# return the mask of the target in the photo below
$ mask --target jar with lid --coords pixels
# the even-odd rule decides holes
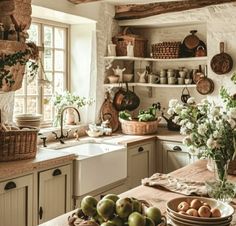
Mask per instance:
[[[4,27],[3,23],[0,23],[0,40],[4,40]]]
[[[15,25],[14,24],[10,24],[10,27],[8,31],[7,38],[8,40],[13,41],[17,41],[18,40],[18,36],[16,30],[15,29]]]

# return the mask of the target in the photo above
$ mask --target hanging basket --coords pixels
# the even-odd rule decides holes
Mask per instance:
[[[13,66],[5,66],[5,69],[10,71],[11,76],[12,75],[11,79],[12,83],[7,82],[3,77],[2,82],[2,86],[0,89],[0,91],[8,92],[13,91],[15,91],[21,88],[23,79],[25,72],[25,65],[23,65],[19,63],[18,63]],[[21,42],[13,41],[0,40],[0,59],[4,59],[7,55],[11,55],[19,52],[23,52],[26,51],[27,47],[27,45],[26,44]]]

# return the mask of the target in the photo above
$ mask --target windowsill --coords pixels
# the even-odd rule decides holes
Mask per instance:
[[[70,130],[68,139],[75,137],[73,135],[76,130],[78,130],[79,136],[83,136],[86,135],[86,132],[85,132],[88,127],[88,125],[83,123],[84,124],[80,123],[82,124],[74,125],[64,125],[63,128],[63,132],[66,133],[66,131]],[[54,132],[56,132],[59,136],[60,132],[60,127],[50,127],[46,128],[41,128],[39,132],[44,136],[48,137],[47,138],[47,142],[55,141],[55,135],[51,133]],[[40,145],[42,142],[42,140],[40,138],[38,142]]]

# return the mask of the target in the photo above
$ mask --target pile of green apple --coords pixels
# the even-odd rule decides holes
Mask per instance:
[[[81,208],[78,210],[77,215],[80,218],[85,219],[78,225],[81,226],[140,226],[156,226],[162,222],[162,217],[161,212],[158,208],[154,207],[143,208],[143,204],[138,200],[134,198],[120,198],[116,195],[112,194],[108,194],[98,201],[92,196],[87,196],[82,199],[81,204]]]

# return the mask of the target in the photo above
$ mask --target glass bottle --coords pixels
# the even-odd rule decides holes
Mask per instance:
[[[8,31],[8,40],[13,41],[17,41],[18,37],[17,33],[15,29],[15,25],[14,24],[10,24],[10,27]]]
[[[3,23],[0,23],[0,40],[4,40],[4,27]]]

